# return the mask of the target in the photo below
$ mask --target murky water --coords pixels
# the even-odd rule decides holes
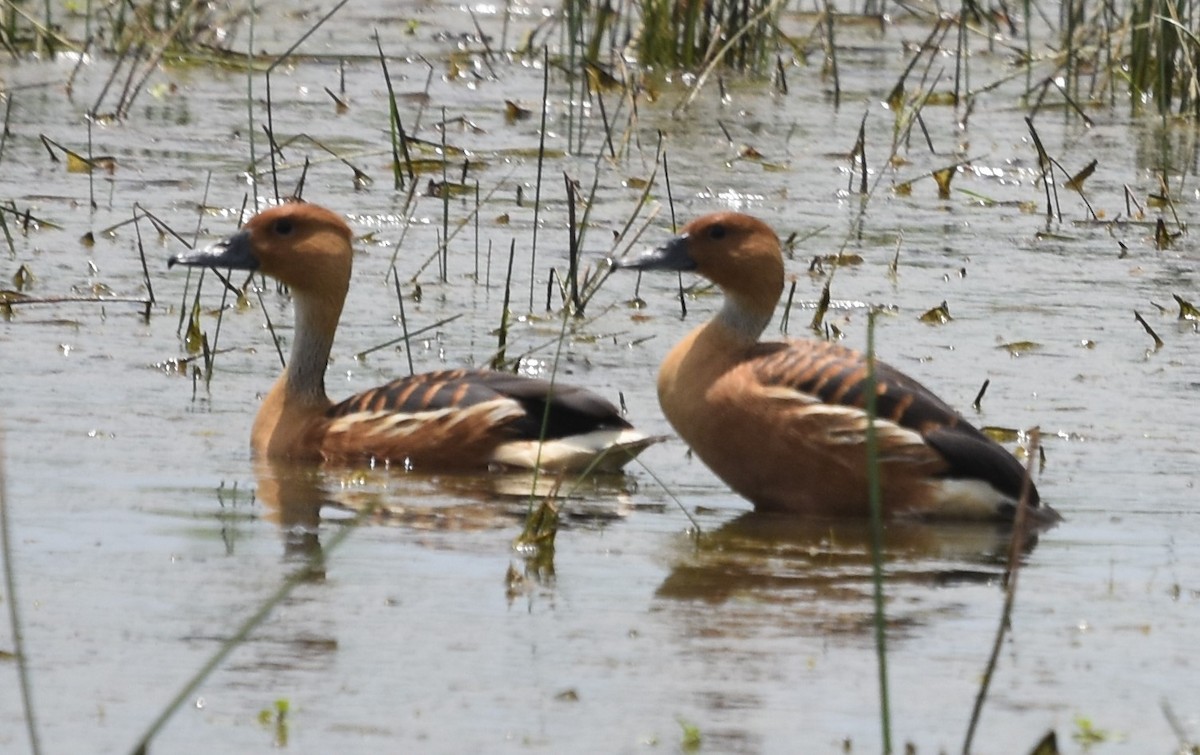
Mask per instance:
[[[525,506],[510,480],[413,479],[397,473],[255,467],[247,451],[248,425],[279,364],[258,304],[224,313],[212,383],[194,382],[177,329],[187,275],[164,266],[181,243],[140,226],[156,302],[147,318],[135,303],[18,305],[0,324],[0,398],[15,565],[40,725],[49,752],[128,750],[189,676],[316,550],[327,558],[216,671],[155,740],[154,752],[265,751],[286,735],[286,751],[676,751],[689,724],[712,752],[877,751],[880,737],[866,534],[860,526],[757,517],[673,440],[642,457],[707,533],[696,545],[687,519],[645,469],[584,485],[568,506],[552,564],[528,564],[510,548]],[[407,371],[405,353],[389,347],[357,361],[353,355],[401,335],[389,266],[397,241],[405,301],[410,330],[462,314],[413,343],[416,369],[487,363],[495,350],[509,244],[516,241],[509,357],[528,352],[528,372],[552,370],[561,319],[544,311],[549,268],[566,273],[564,171],[593,196],[585,249],[598,262],[636,207],[663,129],[677,218],[727,206],[750,211],[801,237],[790,270],[797,281],[790,333],[802,335],[826,276],[808,273],[810,258],[846,249],[864,260],[833,275],[834,322],[853,346],[865,344],[864,301],[894,308],[878,325],[879,352],[985,424],[1046,432],[1041,494],[1068,518],[1031,550],[975,749],[993,753],[1026,751],[1045,731],[1101,733],[1103,751],[1170,752],[1181,741],[1162,709],[1168,706],[1193,742],[1200,737],[1200,704],[1193,648],[1200,607],[1200,510],[1195,501],[1198,347],[1195,323],[1177,320],[1172,294],[1200,300],[1193,236],[1158,251],[1152,224],[1091,222],[1079,196],[1060,188],[1064,222],[1048,225],[1017,80],[979,99],[965,129],[946,106],[924,111],[934,155],[914,136],[898,181],[967,160],[945,201],[927,176],[901,196],[886,178],[865,208],[850,187],[847,156],[866,112],[868,164],[878,171],[890,150],[893,116],[880,104],[900,73],[899,42],[926,36],[922,26],[899,24],[881,36],[849,28],[838,110],[815,66],[790,69],[788,95],[732,80],[721,102],[714,83],[679,120],[669,117],[683,90],[662,83],[657,103],[640,102],[623,157],[609,159],[597,105],[589,111],[577,156],[562,157],[571,124],[564,77],[553,79],[537,260],[531,260],[538,118],[506,123],[504,100],[539,109],[541,65],[480,59],[450,79],[446,51],[474,26],[464,8],[434,4],[412,9],[417,31],[349,5],[302,50],[334,56],[279,67],[272,78],[273,122],[279,140],[304,134],[334,150],[374,182],[356,190],[354,170],[304,139],[284,146],[279,182],[288,193],[311,157],[304,196],[347,214],[363,241],[327,384],[339,398]],[[246,76],[212,68],[162,69],[124,122],[95,126],[92,152],[117,158],[113,174],[75,174],[50,159],[38,135],[87,153],[84,112],[97,98],[112,63],[91,61],[64,93],[73,60],[4,63],[0,75],[13,108],[0,168],[0,199],[44,221],[27,232],[8,214],[14,248],[0,252],[2,288],[26,265],[34,296],[147,296],[132,224],[135,203],[190,238],[228,234],[247,191]],[[894,732],[924,753],[959,749],[997,622],[1005,533],[990,527],[889,527],[888,630]],[[652,365],[717,302],[698,294],[681,320],[673,278],[645,278],[634,311],[635,278],[625,273],[609,280],[564,338],[558,374],[625,402],[639,428],[669,433],[654,398]],[[1182,220],[1197,218],[1195,130],[1129,119],[1123,108],[1095,110],[1091,129],[1063,111],[1042,110],[1035,121],[1046,148],[1071,171],[1098,160],[1086,197],[1106,221],[1125,216],[1125,187],[1144,204],[1165,157]],[[444,201],[421,193],[404,220],[405,192],[391,190],[386,89],[369,32],[377,27],[407,128],[436,144],[444,107],[447,143],[468,150],[482,200],[476,233],[474,197],[449,200],[448,280],[436,273]],[[330,519],[307,531],[317,503],[385,503],[393,515],[328,548],[346,525]],[[0,664],[0,748],[25,748],[14,663]],[[255,45],[277,52],[299,37],[314,19],[264,16]],[[291,305],[272,288],[263,293],[266,313],[287,340]],[[1011,74],[1000,54],[974,56],[974,84]],[[642,241],[663,239],[671,228],[662,185],[652,195],[660,212]],[[279,698],[291,703],[284,728],[258,720]],[[917,317],[945,300],[954,320],[934,328]],[[630,113],[612,93],[605,109],[623,136]],[[542,9],[522,6],[508,39],[533,26]],[[328,94],[344,77],[348,112],[338,115]],[[1132,312],[1139,311],[1166,342],[1157,352]],[[968,408],[984,379],[992,380],[978,416]],[[500,29],[495,9],[475,7],[484,28]],[[215,310],[221,294],[210,279],[204,301]],[[1035,342],[1016,357],[1000,344]]]

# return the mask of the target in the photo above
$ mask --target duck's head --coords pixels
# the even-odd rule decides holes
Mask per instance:
[[[718,212],[702,216],[688,223],[679,235],[633,259],[620,262],[618,267],[637,270],[693,271],[711,280],[736,299],[773,309],[782,291],[784,280],[784,271],[779,238],[769,225],[754,217],[736,212]]]
[[[170,258],[168,265],[184,265],[257,271],[274,278],[285,284],[296,293],[319,294],[329,292],[344,296],[348,287],[352,263],[351,230],[337,214],[315,204],[296,202],[273,207],[254,216],[237,233],[205,248],[177,254]]]

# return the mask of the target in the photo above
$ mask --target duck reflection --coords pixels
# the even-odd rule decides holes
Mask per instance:
[[[602,523],[623,518],[633,510],[631,494],[637,489],[633,478],[621,473],[594,474],[581,478],[577,475],[534,475],[529,471],[499,472],[475,475],[422,475],[384,468],[342,467],[257,458],[254,463],[258,498],[266,510],[266,518],[278,524],[285,536],[285,551],[289,556],[309,558],[320,555],[319,531],[322,524],[364,524],[396,526],[414,530],[447,532],[510,528],[520,523],[527,514],[530,499],[551,496],[571,501],[562,511],[563,520]]]
[[[868,615],[872,588],[871,523],[857,519],[827,519],[749,512],[706,534],[679,546],[670,572],[656,592],[660,598],[717,604],[735,600],[814,601],[834,605],[857,600]],[[887,584],[943,586],[956,584],[1003,583],[1013,531],[1012,523],[952,522],[927,522],[891,520],[884,523],[883,544]],[[1024,533],[1022,558],[1036,547],[1037,531],[1029,529]]]

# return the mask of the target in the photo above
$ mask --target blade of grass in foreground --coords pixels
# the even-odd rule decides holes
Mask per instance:
[[[1040,432],[1035,428],[1030,434],[1030,440],[1026,472],[1013,522],[1004,582],[1005,592],[1003,607],[991,651],[976,698],[962,748],[963,755],[968,755],[971,751],[974,735],[981,717],[983,707],[998,661],[1004,638],[1010,626],[1012,612],[1015,601],[1018,575],[1027,534],[1027,518],[1034,466],[1040,455]]]
[[[872,578],[874,589],[874,630],[878,663],[880,698],[880,715],[882,730],[882,753],[892,753],[886,643],[886,621],[884,607],[882,559],[883,537],[882,504],[878,444],[875,422],[877,411],[874,335],[876,310],[872,308],[868,313],[865,391],[868,420],[866,432],[868,488],[870,507],[872,569]]]
[[[216,670],[233,650],[242,644],[252,631],[259,626],[282,601],[287,598],[296,586],[310,579],[313,572],[349,535],[366,514],[364,512],[337,531],[321,550],[314,554],[285,579],[272,595],[268,597],[252,615],[248,617],[203,665],[187,681],[177,694],[170,700],[131,750],[134,755],[148,755],[152,741],[184,702],[190,698],[212,672]]]
[[[38,755],[41,751],[30,682],[26,652],[23,644],[15,575],[12,554],[5,481],[3,434],[0,430],[0,550],[3,554],[3,563],[6,593],[9,607],[10,629],[13,639],[13,651],[17,664],[18,678],[31,752]]]

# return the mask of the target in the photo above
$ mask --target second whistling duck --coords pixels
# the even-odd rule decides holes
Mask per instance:
[[[860,516],[869,513],[865,397],[867,361],[863,354],[832,343],[813,340],[759,341],[783,292],[785,274],[779,238],[767,224],[743,213],[721,212],[694,219],[670,242],[617,266],[635,270],[692,271],[714,282],[724,293],[724,306],[713,319],[689,333],[664,359],[658,377],[658,395],[666,418],[699,458],[757,509],[829,516]],[[876,360],[876,435],[885,515],[959,519],[1012,519],[1027,475],[1015,457],[978,430],[919,382]],[[1041,502],[1031,482],[1027,493],[1032,519],[1049,524],[1061,517]]]
[[[506,373],[483,370],[450,370],[405,377],[334,403],[327,397],[323,378],[350,281],[353,257],[351,228],[333,212],[312,203],[289,203],[257,213],[239,232],[205,249],[174,255],[168,264],[258,271],[287,285],[295,308],[295,334],[288,364],[263,401],[253,424],[251,449],[261,457],[353,462],[370,460],[396,463],[418,471],[486,468],[491,466],[564,470],[617,470],[655,440],[633,429],[612,403],[584,389]]]

